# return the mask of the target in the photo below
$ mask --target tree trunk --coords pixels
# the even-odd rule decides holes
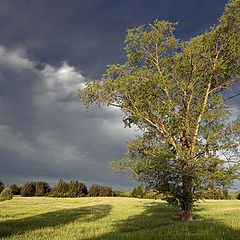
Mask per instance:
[[[191,183],[191,179],[188,177],[183,177],[183,199],[181,209],[182,207],[182,212],[181,221],[192,221],[193,219],[192,206],[193,198],[192,200]]]
[[[182,214],[181,221],[192,221],[193,219],[192,209],[184,209],[186,210],[182,209]]]

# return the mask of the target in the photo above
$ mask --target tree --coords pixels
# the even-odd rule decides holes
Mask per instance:
[[[102,197],[113,196],[114,194],[112,188],[107,186],[102,186],[97,184],[93,184],[90,188],[88,192],[89,196],[92,197],[98,197],[98,196]]]
[[[240,200],[240,191],[237,196],[237,199]]]
[[[12,194],[15,195],[19,195],[21,193],[20,188],[18,184],[11,184],[10,187],[12,191]]]
[[[76,181],[72,181],[74,180],[70,181],[69,186],[68,184],[69,190],[68,189],[69,193],[69,196],[72,197],[84,197],[86,196],[88,192],[87,193],[87,188],[84,183],[83,183]]]
[[[239,77],[239,71],[240,33],[239,29],[240,17],[240,0],[230,0],[226,6],[217,26],[212,27],[203,34],[186,41],[179,41],[173,34],[176,24],[165,21],[155,21],[154,23],[129,30],[125,41],[128,60],[124,65],[111,65],[103,76],[102,81],[86,82],[86,87],[78,92],[81,101],[88,107],[92,104],[103,104],[119,108],[123,113],[123,120],[126,126],[136,125],[142,132],[141,136],[129,142],[127,153],[123,159],[112,162],[113,170],[122,174],[131,173],[135,180],[148,183],[164,194],[166,201],[182,208],[182,221],[192,220],[192,207],[194,202],[201,198],[202,192],[210,182],[214,181],[216,186],[226,186],[235,178],[239,177],[239,163],[237,159],[240,130],[240,117],[230,121],[231,112],[227,105],[227,99],[222,95],[223,91],[240,82]]]
[[[134,188],[132,192],[132,197],[142,198],[144,194],[142,185],[139,186]]]
[[[34,182],[26,182],[23,186],[21,192],[21,196],[27,197],[31,197],[35,195],[36,187],[36,183]]]
[[[4,184],[0,179],[0,194],[4,189]]]
[[[56,188],[56,193],[57,191],[58,196],[62,197],[67,196],[68,192],[68,183],[64,181],[61,179],[60,178]]]
[[[100,186],[99,195],[99,196],[104,197],[110,197],[114,195],[114,193],[111,187],[105,186]]]
[[[37,184],[36,185],[35,196],[43,196],[50,192],[50,187],[48,183],[44,181],[39,181],[35,183]]]
[[[8,188],[6,188],[1,192],[0,197],[0,201],[11,200],[13,198],[12,194],[12,190],[11,189],[7,187]]]
[[[89,196],[91,197],[95,197],[99,196],[99,194],[101,186],[96,184],[93,184],[90,188],[88,192]]]
[[[149,185],[146,185],[144,191],[144,195],[148,195],[146,194],[150,193],[150,189]]]

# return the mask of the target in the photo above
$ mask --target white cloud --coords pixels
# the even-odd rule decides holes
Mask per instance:
[[[65,62],[63,62],[62,66],[59,68],[55,68],[47,64],[41,73],[44,80],[45,89],[47,93],[52,98],[58,99],[67,97],[72,96],[76,94],[76,90],[84,87],[84,78],[79,72],[75,70],[75,68],[70,66]]]
[[[0,65],[10,65],[15,71],[24,70],[33,70],[34,68],[34,63],[28,60],[26,57],[25,51],[23,49],[19,49],[10,51],[5,48],[6,47],[0,46]]]

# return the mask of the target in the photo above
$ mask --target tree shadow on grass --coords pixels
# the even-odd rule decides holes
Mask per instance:
[[[180,210],[170,207],[165,203],[153,203],[151,204],[147,203],[144,211],[142,214],[133,216],[127,219],[113,223],[114,231],[109,233],[104,234],[98,237],[89,239],[87,240],[121,240],[125,239],[132,240],[240,240],[240,229],[234,229],[219,220],[208,218],[203,218],[200,214],[201,212],[206,210],[204,206],[198,205],[194,208],[194,221],[190,222],[180,222]]]
[[[9,220],[0,222],[0,238],[4,237],[8,237],[13,235],[20,234],[24,233],[24,232],[36,230],[42,228],[48,227],[52,227],[64,225],[76,221],[89,222],[93,222],[105,217],[110,213],[111,209],[111,205],[105,205],[101,204],[101,205],[88,206],[84,207],[74,208],[49,212],[21,219],[13,220]]]

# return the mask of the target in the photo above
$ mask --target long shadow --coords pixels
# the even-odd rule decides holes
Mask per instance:
[[[123,239],[134,240],[201,240],[240,240],[240,229],[234,229],[221,222],[214,219],[204,218],[200,215],[201,211],[205,210],[204,206],[198,205],[194,208],[194,221],[190,222],[180,222],[180,211],[174,208],[170,207],[165,203],[154,203],[149,206],[149,202],[145,207],[145,210],[142,214],[134,216],[122,221],[118,221],[114,223],[114,231],[99,236],[95,238],[87,239],[90,240],[119,240]]]
[[[9,220],[0,222],[0,238],[7,237],[18,234],[21,234],[25,232],[47,227],[51,227],[63,225],[73,222],[77,220],[79,221],[90,222],[96,221],[106,216],[110,213],[111,209],[111,205],[93,205],[95,206],[90,206],[68,209],[55,211],[37,215],[30,217],[25,218],[16,220]]]

